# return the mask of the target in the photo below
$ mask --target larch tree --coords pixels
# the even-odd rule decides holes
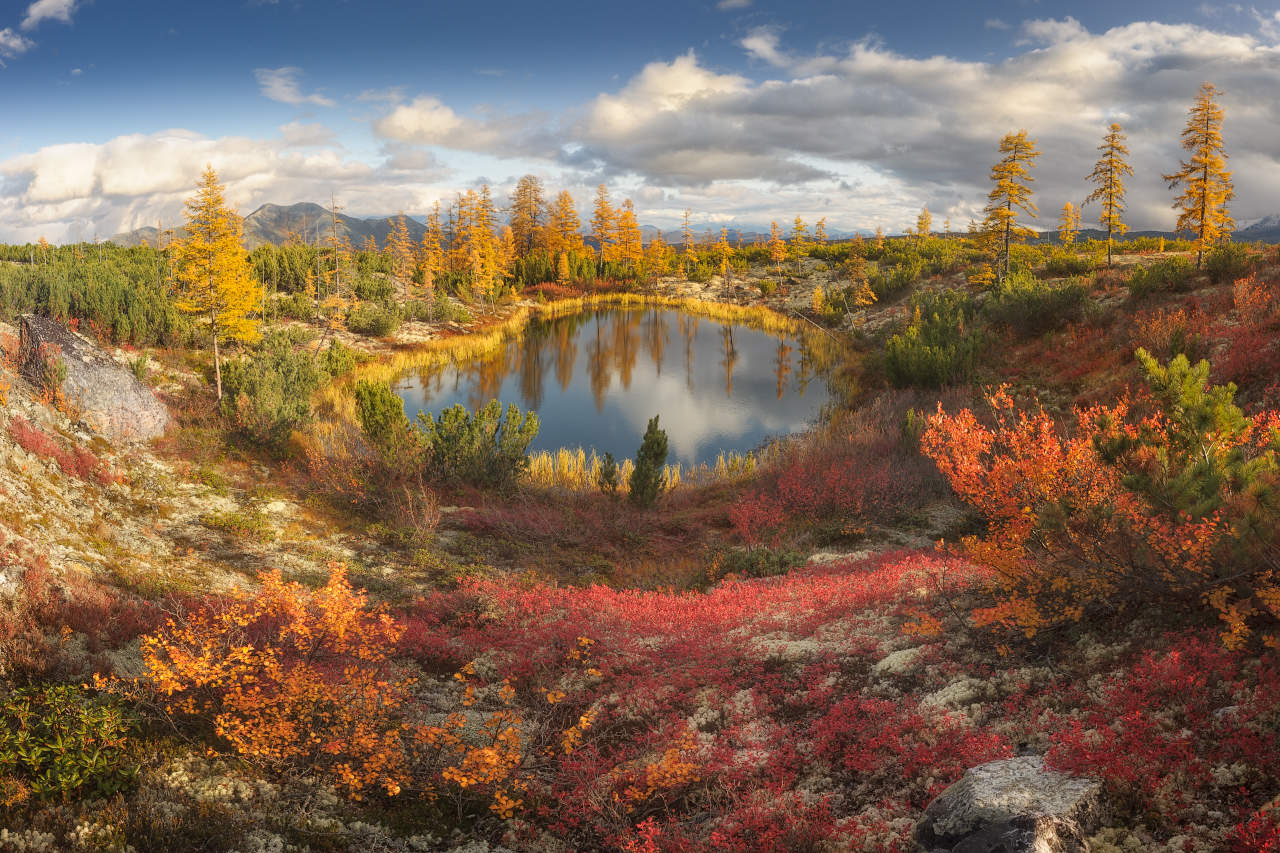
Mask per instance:
[[[510,225],[518,254],[522,257],[529,256],[542,241],[542,231],[546,216],[546,207],[542,182],[539,178],[533,175],[525,175],[519,179],[513,191],[510,201]]]
[[[1133,171],[1127,160],[1130,151],[1125,144],[1127,138],[1118,123],[1112,123],[1099,149],[1101,155],[1087,179],[1096,187],[1085,200],[1086,204],[1095,201],[1101,202],[1101,210],[1098,221],[1107,231],[1107,266],[1111,267],[1114,237],[1126,233],[1129,227],[1122,221],[1125,208],[1124,176],[1133,176]]]
[[[780,229],[777,222],[773,221],[770,228],[770,237],[767,244],[770,258],[774,265],[776,270],[780,272],[782,263],[785,261],[787,253],[787,246],[781,235]]]
[[[226,205],[225,190],[212,166],[207,166],[195,195],[186,202],[186,236],[174,243],[175,276],[179,289],[177,304],[180,310],[201,317],[208,327],[212,344],[217,398],[222,400],[221,343],[225,341],[252,341],[259,337],[259,329],[250,316],[260,308],[259,291],[251,277],[248,255],[242,244],[242,219]]]
[[[1181,136],[1182,146],[1190,155],[1177,172],[1163,176],[1171,189],[1183,186],[1183,191],[1175,200],[1174,207],[1179,213],[1175,230],[1196,234],[1197,268],[1201,267],[1205,248],[1229,241],[1235,224],[1226,205],[1234,196],[1231,172],[1226,169],[1226,155],[1222,135],[1224,112],[1216,100],[1221,91],[1207,81],[1202,86],[1189,113],[1187,124]]]
[[[791,252],[795,258],[797,273],[801,268],[802,260],[812,248],[812,244],[807,226],[803,219],[797,215],[794,220],[790,243]]]
[[[607,187],[603,183],[598,186],[596,194],[591,222],[591,232],[598,245],[599,259],[601,263],[615,260],[616,224],[617,215],[612,205]]]
[[[824,217],[818,220],[815,226],[814,235],[814,239],[819,246],[825,246],[828,242],[828,234],[826,228],[826,218]]]
[[[561,191],[556,198],[550,214],[549,223],[548,248],[554,254],[580,252],[583,247],[581,224],[573,196],[567,191]]]
[[[918,238],[921,240],[927,239],[930,235],[932,226],[932,216],[926,205],[922,207],[921,211],[917,219],[917,225],[916,230]]]
[[[877,225],[875,230],[874,239],[874,247],[878,250],[883,249],[885,241],[885,235],[882,226]]]
[[[686,208],[683,213],[683,218],[681,232],[682,245],[681,268],[681,274],[686,275],[691,270],[696,268],[696,253],[694,236],[690,221],[691,210]]]
[[[631,199],[626,199],[620,208],[616,211],[615,230],[615,237],[617,242],[616,253],[617,259],[633,269],[637,268],[643,256],[643,239],[642,234]]]
[[[1080,211],[1072,202],[1068,201],[1063,206],[1060,216],[1058,226],[1059,240],[1064,247],[1071,247],[1077,238],[1080,228]]]
[[[430,307],[434,300],[436,279],[444,270],[444,233],[440,213],[439,202],[436,201],[428,218],[420,248],[419,267],[422,273],[423,290]]]
[[[649,273],[656,279],[666,271],[667,263],[671,253],[670,248],[665,241],[660,230],[654,236],[644,250],[645,264]]]
[[[999,148],[1001,159],[991,170],[990,177],[994,184],[986,209],[986,228],[997,236],[1000,246],[997,261],[997,271],[1001,282],[1009,273],[1010,247],[1013,242],[1020,242],[1035,235],[1033,230],[1018,223],[1019,211],[1034,219],[1039,212],[1032,199],[1030,169],[1041,152],[1036,149],[1034,140],[1029,140],[1026,129],[1014,133],[1007,134],[1002,138]]]
[[[732,284],[730,259],[734,253],[734,249],[730,244],[728,238],[728,229],[722,227],[719,239],[715,246],[718,262],[719,273],[727,283]]]
[[[405,215],[402,211],[393,222],[386,241],[385,250],[391,260],[394,277],[403,282],[408,281],[411,275],[415,259],[415,248],[409,234]]]

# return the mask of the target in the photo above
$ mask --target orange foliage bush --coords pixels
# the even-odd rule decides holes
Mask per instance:
[[[393,796],[409,776],[406,749],[411,729],[402,712],[412,681],[396,677],[388,660],[403,630],[385,611],[368,607],[365,593],[353,590],[341,565],[333,564],[327,585],[313,593],[273,571],[262,575],[257,593],[236,593],[223,600],[211,602],[182,620],[169,620],[161,630],[142,639],[147,682],[168,712],[207,719],[216,734],[243,756],[271,764],[293,764],[320,770],[358,798],[363,790],[377,786]]]
[[[995,573],[996,603],[976,611],[978,622],[1018,628],[1030,636],[1047,626],[1081,619],[1088,609],[1122,610],[1148,605],[1209,603],[1226,624],[1224,643],[1238,647],[1252,631],[1251,622],[1275,623],[1280,617],[1280,588],[1275,579],[1280,439],[1275,412],[1246,418],[1231,401],[1235,387],[1207,387],[1208,363],[1191,367],[1183,357],[1164,368],[1139,351],[1153,391],[1149,414],[1139,418],[1129,403],[1077,410],[1074,430],[1065,434],[1044,411],[1017,412],[1003,388],[990,396],[993,426],[984,425],[971,411],[931,416],[921,449],[936,462],[959,496],[979,509],[990,522],[986,536],[963,539],[963,551]],[[1277,644],[1276,634],[1266,633],[1265,642]]]

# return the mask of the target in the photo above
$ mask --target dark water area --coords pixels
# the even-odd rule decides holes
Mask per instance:
[[[813,423],[830,396],[815,343],[804,336],[784,336],[698,317],[667,308],[604,308],[560,318],[532,321],[523,335],[482,359],[405,377],[394,386],[411,418],[420,410],[436,414],[458,402],[474,410],[492,399],[536,412],[542,425],[531,450],[581,447],[621,458],[634,457],[649,418],[657,413],[669,439],[670,461],[687,465],[713,461],[720,452],[748,452],[769,438],[799,432]]]

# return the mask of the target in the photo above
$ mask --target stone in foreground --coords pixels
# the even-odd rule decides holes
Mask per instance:
[[[915,834],[925,850],[958,853],[1079,853],[1088,849],[1085,839],[1100,827],[1104,813],[1101,782],[1046,769],[1042,757],[1024,756],[992,762],[969,769],[963,778],[943,791],[927,808]]]
[[[44,356],[52,352],[59,353],[65,368],[65,376],[60,385],[64,399],[75,415],[94,431],[114,441],[145,441],[163,434],[171,419],[167,409],[151,390],[99,348],[50,319],[35,315],[24,315],[21,319],[21,355],[24,374],[37,386],[44,381]]]

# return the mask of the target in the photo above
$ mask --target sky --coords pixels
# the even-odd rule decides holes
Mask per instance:
[[[207,162],[215,167],[242,215],[264,203],[337,202],[352,216],[425,215],[433,202],[487,182],[501,201],[522,174],[537,174],[552,193],[567,188],[578,200],[585,221],[595,185],[605,182],[616,200],[633,198],[642,224],[671,228],[688,207],[697,227],[767,228],[769,221],[827,218],[829,231],[903,231],[924,205],[957,230],[981,214],[1000,136],[1025,127],[1043,152],[1035,171],[1040,228],[1052,228],[1063,202],[1081,203],[1100,139],[1112,120],[1124,125],[1133,154],[1127,220],[1136,229],[1173,227],[1172,194],[1161,177],[1179,165],[1179,132],[1199,85],[1207,79],[1223,90],[1224,134],[1237,189],[1232,209],[1241,225],[1280,210],[1280,6],[1144,0],[1066,3],[1008,0],[889,3],[746,0],[655,0],[634,4],[579,0],[467,3],[330,0],[222,0],[200,3],[147,0],[0,0],[0,241],[89,240],[156,223],[174,224]]]

